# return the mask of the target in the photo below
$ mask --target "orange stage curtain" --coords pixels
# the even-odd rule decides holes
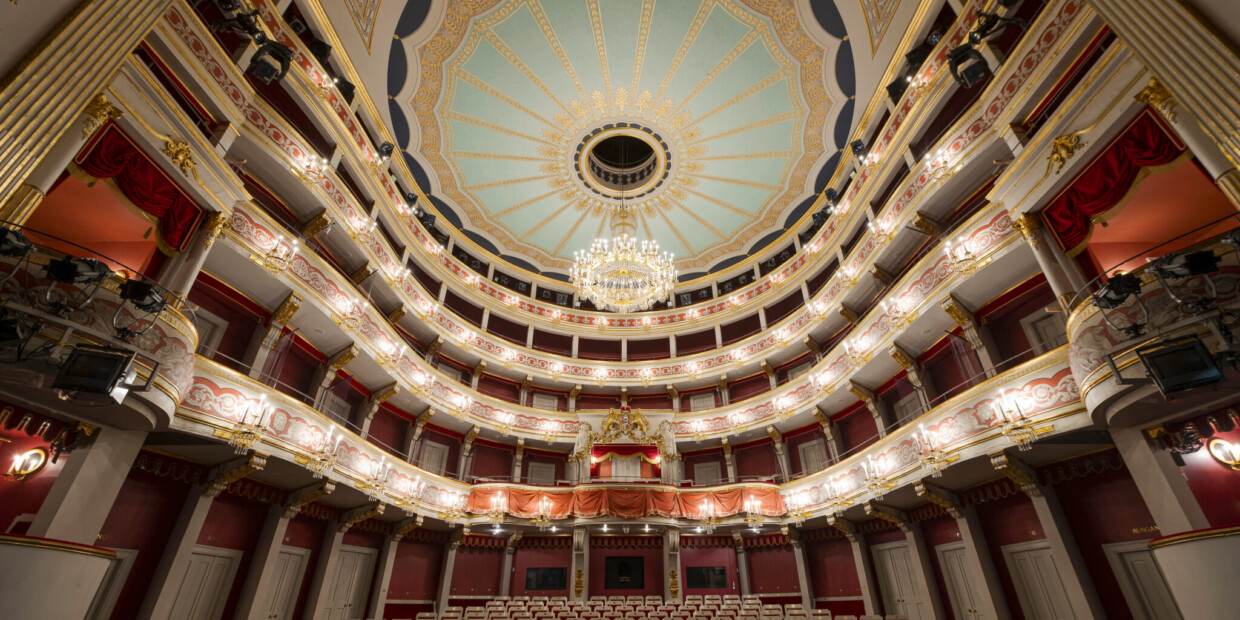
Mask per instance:
[[[590,518],[602,516],[611,516],[624,519],[635,519],[651,516],[701,518],[703,502],[710,502],[717,517],[743,513],[746,499],[757,499],[762,501],[761,514],[772,516],[783,514],[784,507],[777,489],[762,487],[680,492],[664,487],[652,486],[648,488],[633,487],[581,489],[569,492],[552,492],[524,489],[485,488],[472,490],[467,507],[468,513],[485,514],[492,511],[494,498],[501,497],[504,511],[519,518],[532,518],[538,515],[540,502],[545,499],[550,502],[549,517],[556,519],[572,517]]]

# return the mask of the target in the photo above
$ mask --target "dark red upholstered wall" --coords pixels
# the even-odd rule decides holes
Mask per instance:
[[[858,448],[875,442],[878,438],[877,425],[873,416],[864,408],[839,420],[838,423],[845,452],[854,453]]]
[[[1125,467],[1119,471],[1110,471],[1056,484],[1055,488],[1076,542],[1100,597],[1111,618],[1120,619],[1132,617],[1102,546],[1107,544],[1152,539],[1160,535],[1139,491]]]
[[[977,506],[978,514],[990,553],[1011,611],[1018,619],[1020,613],[1017,595],[1001,549],[1007,545],[1045,539],[1045,532],[1028,497],[1018,491],[1014,491],[1012,495],[995,501],[982,503]]]
[[[370,424],[367,439],[394,454],[398,454],[404,448],[406,434],[409,428],[409,421],[394,412],[382,406],[376,413]]]
[[[689,547],[683,546],[683,539],[680,554],[680,583],[685,595],[732,594],[740,595],[741,591],[737,565],[737,557],[734,546],[730,544],[722,547]],[[691,567],[715,567],[724,566],[727,576],[727,587],[720,589],[689,589],[688,584],[687,569]]]
[[[13,520],[20,515],[37,513],[57,477],[69,459],[74,458],[72,453],[61,454],[56,463],[52,463],[49,456],[47,462],[40,471],[22,480],[14,480],[7,476],[0,478],[0,531],[7,532]],[[15,458],[35,448],[48,449],[49,442],[40,437],[32,437],[24,431],[8,430],[0,427],[0,467],[6,472]],[[11,530],[14,533],[23,534],[29,529],[29,521]],[[13,415],[23,415],[18,410]]]
[[[770,547],[751,547],[746,549],[751,594],[797,593],[800,591],[794,552],[790,544]]]
[[[528,568],[544,568],[563,567],[567,570],[571,567],[572,551],[571,546],[566,545],[556,548],[547,548],[539,546],[528,547],[524,546],[518,548],[514,554],[509,594],[513,596],[569,596],[569,590],[573,582],[573,575],[569,574],[564,590],[526,590],[526,573]],[[537,541],[527,541],[533,543]]]
[[[226,492],[220,494],[212,503],[197,541],[199,545],[236,550],[243,552],[224,610],[223,618],[232,616],[246,578],[256,545],[262,529],[269,505]]]
[[[768,478],[776,475],[779,471],[776,456],[773,445],[769,442],[740,447],[734,450],[733,456],[738,477],[743,479],[749,477],[763,477]]]
[[[662,547],[644,548],[604,548],[591,547],[590,552],[589,588],[588,595],[596,596],[662,595],[663,590],[664,571],[663,569]],[[644,581],[642,589],[605,589],[604,558],[617,556],[631,557],[636,556],[643,557]]]
[[[461,546],[457,551],[454,563],[450,591],[450,596],[464,596],[499,595],[499,589],[504,548]]]
[[[824,601],[816,600],[815,608],[831,610],[833,614],[846,614],[859,615],[864,613],[864,605],[861,599],[860,587],[851,545],[846,538],[840,536],[821,540],[814,540],[805,542],[805,556],[808,569],[808,576],[815,599],[829,599]]]
[[[1221,527],[1240,524],[1240,473],[1216,461],[1205,448],[1183,456],[1184,465],[1181,469],[1186,477],[1190,489],[1196,498],[1212,527]],[[1240,443],[1240,431],[1214,434],[1214,437],[1234,443]],[[1165,532],[1166,536],[1177,532]]]
[[[512,474],[513,455],[511,451],[495,446],[475,443],[472,468],[472,475],[479,477],[492,477],[508,479]]]
[[[181,482],[139,471],[131,470],[122,487],[101,531],[98,544],[109,548],[138,550],[138,554],[112,614],[113,620],[121,620],[136,617],[176,520],[176,516],[180,513],[190,487]]]
[[[319,557],[323,539],[329,525],[327,521],[313,518],[303,515],[299,515],[290,520],[285,532],[284,545],[310,550],[296,604],[293,617],[302,617],[306,601]]]
[[[392,576],[388,586],[388,603],[385,607],[384,614],[385,619],[410,618],[423,611],[430,611],[431,606],[427,604],[402,603],[390,601],[433,601],[437,598],[442,571],[444,544],[420,541],[402,541],[397,548],[392,571]]]
[[[954,518],[944,515],[923,521],[920,524],[929,554],[936,584],[945,614],[950,617],[952,613],[948,591],[936,550],[939,545],[954,543],[960,541],[960,534],[959,529]]]

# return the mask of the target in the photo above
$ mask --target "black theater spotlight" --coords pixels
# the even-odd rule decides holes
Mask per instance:
[[[260,45],[252,58],[249,67],[250,72],[259,80],[268,85],[281,80],[285,77],[291,68],[293,50],[289,47],[268,39],[264,35],[260,34],[253,39]]]
[[[30,252],[33,248],[33,244],[18,230],[7,228],[0,228],[0,256],[7,257],[16,257],[23,256]]]
[[[86,286],[77,289],[76,295],[69,296],[60,286],[48,285],[43,301],[56,313],[64,317],[69,311],[82,308],[90,302],[100,289],[103,283],[111,277],[113,273],[106,265],[97,259],[67,257],[51,261],[44,267],[46,277],[57,283]]]
[[[131,319],[127,324],[122,324],[123,319],[122,314],[124,303],[118,305],[112,320],[115,337],[126,342],[132,342],[133,337],[147,332],[154,326],[157,316],[167,308],[168,304],[160,290],[149,280],[142,279],[138,280],[128,280],[120,286],[120,296],[145,315]],[[144,320],[146,325],[138,329],[133,328]]]
[[[990,70],[983,55],[971,45],[966,44],[951,50],[948,54],[949,70],[954,79],[965,88],[968,89],[987,80],[990,74]]]
[[[853,154],[859,158],[864,159],[868,153],[866,145],[862,140],[858,139],[850,143],[850,148]]]
[[[1167,294],[1191,313],[1197,314],[1209,308],[1218,296],[1216,286],[1209,274],[1218,271],[1219,258],[1212,251],[1204,250],[1188,253],[1172,253],[1151,261],[1149,267]],[[1179,280],[1199,276],[1206,289],[1204,296],[1187,302],[1171,288],[1167,280]]]
[[[1141,288],[1140,278],[1131,274],[1117,273],[1110,277],[1100,290],[1093,295],[1094,304],[1099,308],[1106,323],[1113,329],[1133,337],[1140,335],[1149,321],[1149,310],[1139,295]],[[1112,322],[1107,312],[1123,305],[1129,297],[1135,297],[1137,309],[1141,311],[1142,317],[1139,321],[1128,315],[1129,325],[1121,327]]]
[[[386,141],[380,145],[378,150],[381,157],[385,161],[389,159],[393,154],[395,149],[395,145],[390,142]]]

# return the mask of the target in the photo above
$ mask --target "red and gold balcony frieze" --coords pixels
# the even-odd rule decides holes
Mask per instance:
[[[637,519],[651,517],[701,519],[709,515],[702,507],[709,506],[714,510],[709,516],[723,518],[746,514],[746,501],[755,502],[749,506],[759,506],[756,513],[765,517],[780,518],[786,511],[778,485],[771,483],[739,483],[700,488],[683,488],[668,484],[650,483],[645,484],[597,482],[575,485],[570,488],[552,488],[512,484],[475,484],[471,491],[467,511],[476,515],[501,513],[512,517],[530,519],[545,516],[550,519],[613,517],[624,519]]]
[[[928,435],[939,453],[940,464],[984,455],[1012,447],[1015,442],[1004,435],[1005,421],[1018,414],[1038,437],[1064,433],[1088,426],[1092,423],[1082,402],[1074,374],[1068,364],[1068,349],[1067,345],[987,380],[952,398],[837,464],[817,473],[783,485],[784,502],[792,509],[810,514],[838,513],[848,506],[879,498],[892,489],[933,475],[926,461]]]
[[[197,357],[191,384],[179,406],[173,428],[226,440],[257,406],[266,406],[265,418],[259,423],[263,428],[251,449],[267,454],[274,454],[312,469],[316,461],[329,461],[318,466],[324,475],[358,487],[375,482],[376,475],[381,475],[382,492],[376,498],[414,512],[419,511],[434,514],[463,508],[469,485],[429,473],[392,457],[378,447],[342,427],[312,408],[265,385],[203,357]],[[382,472],[381,468],[391,464],[390,471]]]
[[[354,330],[359,337],[358,343],[393,374],[413,395],[444,411],[510,432],[539,437],[576,435],[578,429],[575,413],[558,414],[509,403],[481,394],[441,375],[439,371],[417,356],[401,351],[403,341],[373,307],[364,309]],[[864,365],[857,351],[836,351],[822,360],[811,372],[767,394],[709,411],[677,415],[675,434],[684,437],[725,436],[756,424],[777,420],[815,403]],[[964,279],[959,268],[946,256],[934,252],[922,258],[893,289],[891,305],[877,308],[861,320],[853,342],[862,349],[861,355],[886,346],[920,312],[936,304],[941,293]],[[280,277],[333,317],[351,307],[350,284],[315,254],[297,254]],[[977,265],[987,264],[1020,239],[1006,211],[994,206],[975,215],[963,228],[974,232],[966,237]],[[264,215],[235,209],[226,238],[248,251],[257,263],[278,241]],[[563,376],[596,377],[598,368],[605,369],[604,382],[614,384],[620,376],[643,378],[640,363],[594,367],[565,364],[572,361],[524,349],[516,363],[553,373],[558,363]],[[819,320],[812,307],[795,315],[748,345],[757,353],[779,345],[780,341],[799,337]],[[731,353],[713,354],[696,372],[716,372],[739,362]],[[489,342],[485,336],[469,331],[470,346],[475,350],[514,350],[511,345]],[[683,362],[675,365],[647,367],[653,377],[663,380],[684,370]],[[435,313],[435,322],[453,329],[467,329],[449,321],[443,313]]]
[[[443,311],[411,278],[404,279],[397,291],[405,293],[407,303],[425,322],[459,346],[476,352],[495,365],[512,367],[556,380],[632,385],[683,380],[740,367],[800,339],[821,322],[826,309],[842,301],[847,289],[837,282],[806,306],[766,331],[727,348],[667,361],[583,363],[576,359],[544,353],[493,337]],[[905,318],[895,314],[916,316],[920,309],[933,302],[933,293],[950,282],[956,282],[959,270],[942,254],[930,254],[913,267],[896,286],[888,308],[875,311],[882,315],[855,333],[857,341],[872,349],[879,341],[893,335]],[[355,298],[349,294],[353,285],[314,254],[297,253],[282,278],[295,277],[299,286],[321,301],[331,315],[346,314],[354,310]],[[961,239],[971,254],[976,268],[984,264],[1009,243],[1017,239],[1006,212],[993,207],[982,212],[963,225]],[[257,263],[280,242],[268,217],[237,207],[230,219],[231,226],[227,235],[247,248]],[[377,357],[397,353],[403,342],[373,308],[367,308],[357,332],[370,338]]]

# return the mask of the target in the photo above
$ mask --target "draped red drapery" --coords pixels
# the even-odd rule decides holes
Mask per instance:
[[[660,462],[660,456],[657,446],[649,445],[625,444],[613,444],[609,445],[594,445],[591,450],[591,466],[590,471],[591,477],[598,477],[600,464],[605,460],[618,457],[623,458],[638,456],[652,465],[654,477],[661,475]]]
[[[204,211],[157,165],[153,162],[113,123],[109,123],[93,137],[74,160],[78,170],[93,179],[108,179],[135,206],[158,219],[158,234],[166,247],[179,251],[186,249],[204,215]]]
[[[604,516],[632,519],[654,516],[677,518],[701,518],[709,504],[715,516],[723,517],[744,513],[746,500],[760,501],[760,513],[769,516],[783,515],[785,508],[777,489],[773,487],[737,487],[714,490],[678,491],[672,487],[652,486],[647,487],[587,488],[570,491],[545,491],[520,488],[482,488],[471,491],[467,511],[477,514],[488,514],[496,504],[494,498],[500,497],[498,504],[507,514],[520,518],[533,518],[539,515],[540,506],[545,498],[548,516],[553,519],[574,517],[589,518]]]
[[[1171,163],[1185,151],[1185,145],[1164,126],[1154,113],[1147,109],[1140,114],[1117,139],[1041,212],[1044,223],[1055,238],[1061,249],[1073,256],[1083,248],[1088,238],[1094,220],[1120,204],[1140,177],[1143,169]]]

